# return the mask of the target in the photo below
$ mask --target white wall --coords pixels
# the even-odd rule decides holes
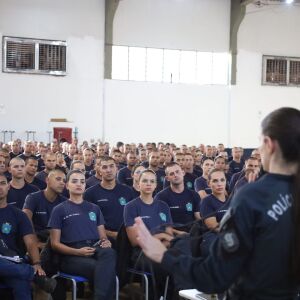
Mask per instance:
[[[53,123],[49,122],[51,118],[65,118],[70,122],[65,124],[65,127],[79,128],[79,138],[86,139],[102,136],[103,65],[104,33],[104,0],[42,0],[11,0],[9,1],[0,1],[0,35],[60,40],[66,40],[68,45],[67,52],[67,76],[61,77],[42,75],[0,73],[0,130],[16,130],[15,137],[26,138],[25,130],[37,131],[36,140],[48,141],[47,131],[52,130]],[[59,123],[58,127],[63,124]]]
[[[230,1],[231,0],[124,0],[120,2],[114,20],[113,43],[117,45],[144,46],[162,48],[208,51],[212,51],[221,52],[228,51],[229,43]]]
[[[198,145],[203,142],[214,144],[221,142],[228,143],[228,110],[227,112],[229,98],[227,86],[203,86],[176,84],[168,84],[120,81],[114,80],[105,80],[105,91],[106,139],[113,142],[120,140],[127,142],[145,142],[150,141],[157,142],[161,141],[166,142],[173,142],[179,145],[185,143],[190,145],[194,144]]]
[[[291,106],[300,109],[300,88],[291,87],[261,86],[262,55],[274,55],[293,56],[300,57],[300,41],[298,37],[300,36],[300,6],[278,5],[266,6],[260,9],[251,4],[247,9],[247,13],[241,25],[238,36],[238,40],[237,85],[232,87],[231,98],[231,143],[246,146],[255,146],[258,142],[258,137],[260,133],[260,128],[259,124],[263,117],[273,110],[283,106]]]
[[[47,130],[51,129],[50,118],[66,118],[72,122],[65,125],[69,127],[78,127],[80,139],[101,138],[104,133],[107,141],[114,142],[120,140],[131,142],[146,141],[169,141],[181,144],[217,143],[222,141],[229,146],[238,145],[246,147],[254,147],[258,144],[259,123],[264,116],[274,108],[287,105],[300,108],[300,88],[261,86],[262,54],[300,56],[300,6],[270,6],[260,9],[252,5],[248,6],[247,14],[241,25],[238,37],[238,61],[237,85],[230,87],[150,83],[103,80],[104,10],[104,0],[26,0],[0,1],[0,34],[4,35],[67,40],[68,46],[68,77],[59,77],[0,73],[0,129],[15,130],[18,137],[25,138],[25,130],[38,130],[37,140],[48,140]],[[229,34],[230,0],[122,0],[118,8],[114,24],[114,44],[183,49],[196,49],[202,51],[227,51],[229,46]],[[104,113],[105,117],[104,132],[102,126],[102,96],[105,101]]]

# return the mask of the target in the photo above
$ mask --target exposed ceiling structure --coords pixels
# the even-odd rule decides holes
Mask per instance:
[[[300,0],[241,0],[241,4],[243,5],[247,5],[252,3],[258,6],[271,5],[287,5],[292,4],[292,5],[296,4],[300,4]]]

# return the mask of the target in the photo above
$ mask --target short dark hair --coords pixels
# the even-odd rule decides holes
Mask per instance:
[[[79,170],[72,170],[70,171],[69,171],[66,177],[66,182],[69,182],[70,178],[73,174],[80,174],[84,176],[85,179],[85,177],[84,173]]]

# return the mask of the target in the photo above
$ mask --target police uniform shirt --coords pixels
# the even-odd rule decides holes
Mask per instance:
[[[7,198],[7,202],[9,205],[13,205],[19,208],[20,209],[22,209],[24,205],[25,199],[29,194],[39,191],[39,190],[36,186],[29,184],[25,182],[24,186],[20,189],[17,189],[11,186],[8,192]]]
[[[159,200],[158,201],[154,200],[151,204],[147,204],[142,201],[140,197],[138,197],[130,202],[125,206],[124,213],[124,221],[125,227],[133,226],[135,221],[135,217],[141,217],[146,226],[151,233],[154,234],[158,232],[163,232],[165,231],[164,227],[172,225],[172,220],[169,208],[166,203]]]
[[[94,170],[94,164],[93,163],[89,166],[85,165],[85,178],[87,179],[91,176],[90,172]]]
[[[104,217],[105,221],[105,228],[112,231],[118,231],[123,223],[123,213],[124,207],[127,203],[133,199],[132,189],[126,185],[118,184],[112,189],[107,189],[103,188],[100,184],[98,184],[87,189],[84,194],[84,199],[90,202],[98,205]]]
[[[69,156],[65,156],[65,158],[64,158],[67,168],[70,169],[70,166],[72,162],[72,160]]]
[[[29,234],[33,234],[33,229],[29,219],[26,214],[19,209],[8,204],[5,208],[0,208],[0,231],[1,229],[0,237],[4,242],[9,249],[13,250],[18,253],[17,241],[19,237],[25,236]]]
[[[173,192],[170,186],[159,193],[155,196],[155,200],[159,200],[165,202],[169,206],[173,222],[180,224],[187,224],[195,220],[194,213],[199,212],[200,198],[198,194],[194,191],[190,190],[186,188],[180,193]],[[174,225],[177,226],[177,224]]]
[[[68,200],[56,206],[53,210],[49,220],[48,227],[52,229],[61,229],[61,242],[65,244],[69,244],[82,241],[89,240],[99,240],[98,226],[105,224],[103,216],[98,206],[92,203],[85,201],[79,204],[77,204],[69,200]]]
[[[230,174],[234,174],[239,172],[242,171],[242,170],[244,166],[244,161],[241,160],[240,162],[237,162],[233,160],[229,163],[229,171],[228,171]]]
[[[11,173],[7,170],[7,171],[4,172],[4,176],[6,177],[8,182],[11,181],[12,177]]]
[[[194,167],[193,173],[198,177],[202,176],[203,175],[203,171],[201,167],[202,166],[196,165]]]
[[[200,206],[200,210],[201,216],[204,220],[207,217],[215,217],[217,222],[219,223],[226,212],[227,210],[227,206],[225,209],[226,203],[226,201],[224,202],[215,197],[212,193],[206,197],[202,199]]]
[[[201,190],[204,190],[207,194],[211,194],[211,190],[208,185],[207,180],[202,176],[198,178],[197,178],[194,183],[195,189],[195,190],[197,193]]]
[[[36,186],[39,190],[43,190],[46,189],[47,185],[45,182],[35,177],[34,177],[33,181],[29,184]],[[26,182],[28,183],[27,180]]]
[[[133,179],[131,175],[131,171],[127,166],[122,168],[118,171],[117,178],[117,179],[120,184],[124,184],[128,186],[132,186],[133,184]]]
[[[46,179],[48,175],[49,174],[44,171],[46,170],[43,170],[41,171],[35,175],[35,177],[44,182],[46,182]]]
[[[206,293],[222,292],[230,288],[229,292],[234,299],[242,300],[253,299],[292,299],[296,292],[295,284],[289,279],[289,271],[291,252],[291,241],[293,240],[294,230],[292,206],[292,183],[293,177],[276,174],[266,174],[260,180],[245,186],[233,197],[230,206],[221,223],[224,223],[215,241],[211,246],[209,255],[206,259],[189,257],[183,255],[177,256],[169,250],[163,255],[162,266],[169,271],[181,281],[187,280],[196,288]]]
[[[165,175],[165,171],[162,169],[157,169],[159,170],[155,171],[157,180],[157,186],[155,192],[157,193],[162,190],[163,190],[164,186]]]
[[[100,179],[99,179],[94,175],[93,175],[87,179],[86,182],[86,189],[88,189],[88,188],[100,183]]]
[[[243,177],[245,174],[244,170],[241,171],[232,175],[231,180],[230,178],[229,193],[231,193],[234,189],[235,185],[239,179]]]
[[[134,199],[140,196],[140,191],[138,191],[133,187],[132,186],[133,199]]]
[[[186,187],[191,190],[194,190],[194,183],[197,178],[197,176],[195,174],[191,173],[185,173],[184,178],[184,182]]]
[[[44,170],[45,166],[44,161],[42,158],[39,158],[38,161],[38,166],[37,171],[39,172],[43,170]]]
[[[32,213],[32,222],[36,231],[39,232],[37,231],[45,230],[47,227],[48,222],[52,211],[54,207],[66,200],[68,199],[64,197],[60,195],[59,194],[53,202],[48,201],[46,197],[45,196],[44,191],[40,191],[35,193],[30,194],[26,197],[23,209],[29,209]]]

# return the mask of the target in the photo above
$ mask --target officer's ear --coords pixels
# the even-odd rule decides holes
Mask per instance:
[[[273,140],[268,136],[264,136],[263,139],[263,143],[268,154],[271,155],[275,152],[278,147],[278,145],[277,141]]]

